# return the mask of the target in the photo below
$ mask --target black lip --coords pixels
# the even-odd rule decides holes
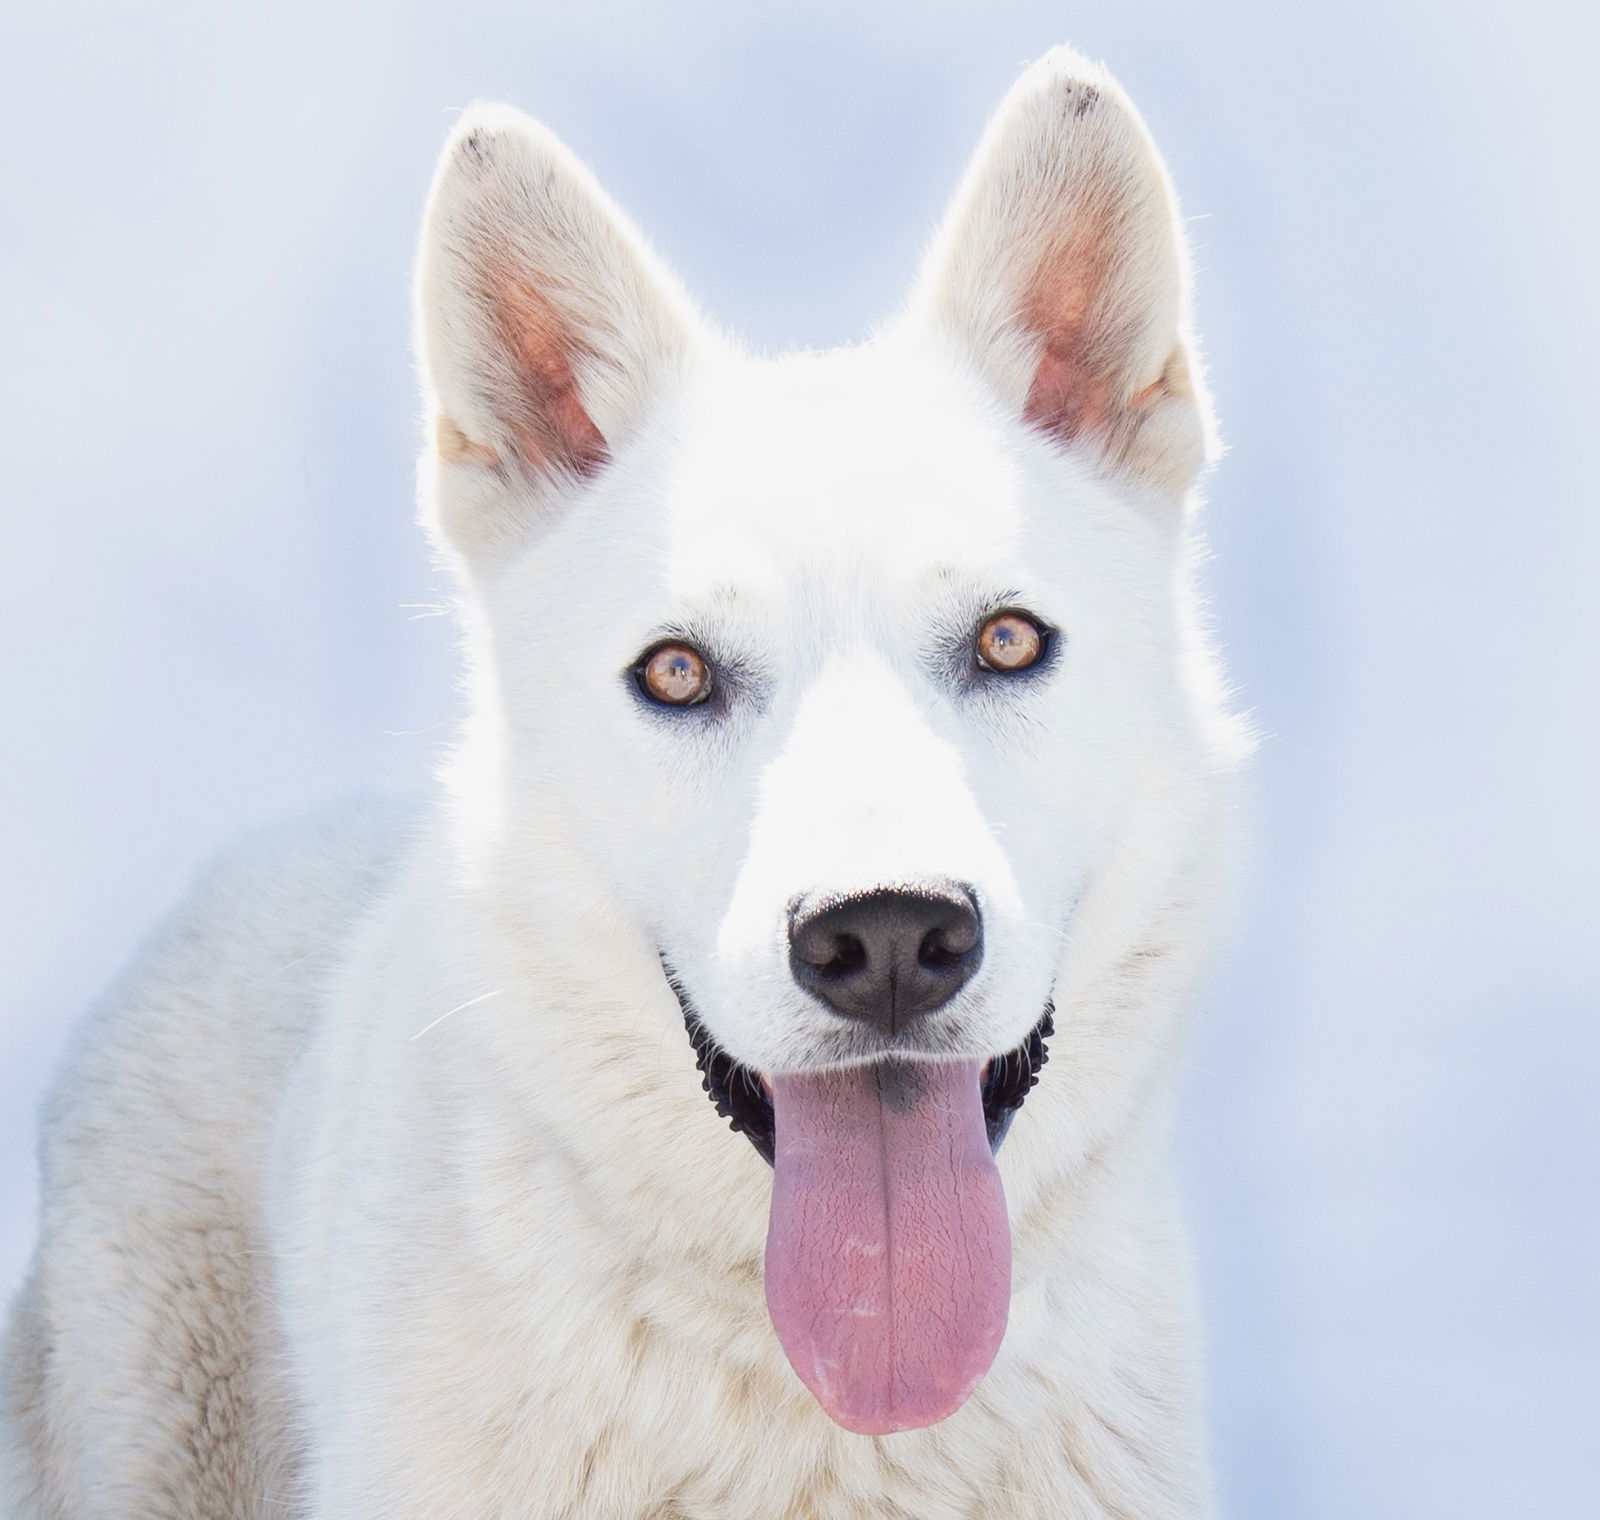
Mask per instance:
[[[771,1102],[757,1072],[733,1059],[714,1039],[694,1007],[680,978],[663,959],[665,975],[679,1002],[705,1090],[718,1113],[735,1133],[742,1133],[768,1164],[773,1164],[775,1152],[775,1122]],[[992,1152],[997,1152],[1026,1096],[1037,1083],[1041,1069],[1049,1059],[1045,1041],[1054,1033],[1053,1001],[1049,1001],[1040,1020],[1020,1046],[990,1061],[983,1077],[982,1095],[988,1141]]]

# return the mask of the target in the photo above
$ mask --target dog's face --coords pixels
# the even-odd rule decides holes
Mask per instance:
[[[790,1147],[844,1146],[840,1130],[926,1114],[934,1149],[998,1140],[1030,1077],[1069,953],[1117,933],[1119,900],[1198,746],[1176,593],[1184,494],[1203,459],[1208,422],[1186,349],[1182,254],[1166,179],[1137,118],[1111,80],[1055,54],[1027,74],[992,125],[905,314],[865,348],[756,362],[715,339],[586,174],[542,129],[502,109],[479,110],[458,130],[435,185],[421,275],[424,352],[437,408],[432,508],[469,581],[483,634],[486,701],[500,729],[497,830],[581,862],[595,913],[624,916],[662,960],[716,1088],[768,1159]],[[931,1394],[824,1390],[785,1335],[791,1358],[838,1419],[860,1430],[927,1422],[982,1356],[955,1357]],[[810,1347],[818,1298],[798,1268],[779,1297]],[[874,1097],[845,1092],[849,1070],[874,1072]],[[987,1245],[975,1278],[999,1269]]]
[[[709,358],[570,511],[504,572],[493,593],[504,697],[523,788],[552,800],[620,902],[647,931],[716,1043],[760,1073],[869,1060],[894,1052],[986,1059],[1017,1048],[1045,1015],[1074,905],[1120,830],[1177,692],[1168,529],[1023,429],[1010,427],[946,358],[908,333],[855,353],[763,363]],[[875,959],[895,985],[878,998]]]

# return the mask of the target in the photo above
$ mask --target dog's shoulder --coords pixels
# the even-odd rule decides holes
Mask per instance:
[[[112,1132],[151,1156],[180,1141],[180,1131],[206,1132],[215,1139],[259,1128],[287,1063],[311,1031],[352,936],[385,892],[420,831],[422,808],[413,800],[363,796],[293,819],[252,829],[225,846],[198,874],[189,890],[80,1024],[44,1111],[45,1161],[68,1166],[78,1137]]]
[[[218,855],[80,1024],[45,1107],[42,1135],[43,1201],[40,1240],[29,1284],[14,1306],[0,1388],[0,1488],[45,1512],[75,1513],[82,1473],[102,1473],[102,1483],[147,1483],[167,1514],[245,1513],[243,1495],[259,1491],[288,1447],[256,1366],[276,1353],[263,1315],[264,1193],[280,1094],[297,1053],[307,1046],[356,933],[380,900],[419,828],[414,805],[365,799],[243,835]],[[44,1418],[47,1407],[75,1410],[77,1419],[58,1425]]]

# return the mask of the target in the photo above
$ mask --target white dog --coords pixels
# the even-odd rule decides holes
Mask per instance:
[[[1182,1240],[1164,1172],[1164,1130],[1186,999],[1212,938],[1238,729],[1226,716],[1189,589],[1189,494],[1211,448],[1208,408],[1187,328],[1184,244],[1163,167],[1135,110],[1103,71],[1062,50],[1029,68],[992,123],[903,314],[860,349],[753,361],[716,336],[574,157],[540,126],[500,106],[469,111],[444,151],[422,237],[418,317],[435,444],[424,463],[425,517],[460,578],[473,714],[439,804],[403,813],[370,805],[256,839],[215,868],[83,1030],[45,1115],[43,1237],[6,1340],[0,1476],[7,1520],[480,1520],[585,1516],[697,1520],[1186,1517],[1208,1514]]]

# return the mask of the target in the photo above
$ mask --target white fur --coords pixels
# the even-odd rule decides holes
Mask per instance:
[[[425,515],[460,572],[475,710],[440,805],[399,812],[362,806],[250,844],[217,868],[85,1027],[46,1112],[43,1239],[8,1332],[0,1426],[0,1512],[12,1520],[302,1516],[320,1520],[488,1520],[492,1517],[1163,1517],[1208,1514],[1182,1242],[1164,1172],[1164,1122],[1186,996],[1206,958],[1225,851],[1228,774],[1240,752],[1191,604],[1186,503],[1211,430],[1186,331],[1184,254],[1164,173],[1135,113],[1106,75],[1062,49],[1031,68],[998,113],[905,314],[859,350],[752,361],[712,334],[581,167],[542,129],[501,107],[474,110],[447,147],[430,204],[419,277],[420,336],[440,445],[424,462]],[[706,1103],[660,954],[678,970],[720,1044],[767,1071],[860,1058],[787,973],[782,925],[793,897],[936,876],[973,882],[986,911],[984,969],[932,1023],[940,1050],[989,1057],[1016,1046],[1055,996],[1052,1058],[999,1156],[1015,1234],[1015,1298],[1000,1357],[967,1406],[933,1428],[877,1439],[834,1427],[787,1367],[764,1310],[760,1266],[771,1172]],[[995,603],[1026,606],[1064,631],[1059,664],[1035,683],[955,682],[945,655]],[[648,712],[622,674],[656,636],[684,631],[741,671],[725,715]],[[1063,289],[1061,248],[1093,247],[1103,278],[1048,335],[1035,319]],[[1023,418],[1046,342],[1066,345],[1068,386],[1059,416]]]

